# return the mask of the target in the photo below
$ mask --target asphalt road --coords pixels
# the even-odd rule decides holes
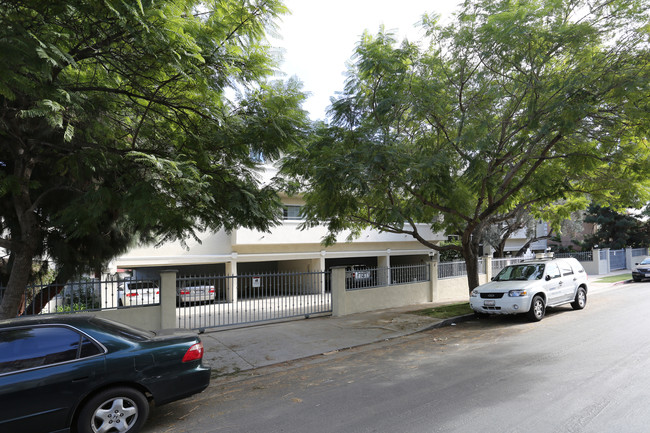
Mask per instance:
[[[482,321],[475,320],[386,342],[216,379],[205,392],[192,398],[155,409],[143,432],[153,432],[392,432],[619,432],[650,432],[650,283],[627,284],[589,298],[586,310],[574,311],[568,306],[549,310],[541,323],[529,323],[518,317],[493,318]]]

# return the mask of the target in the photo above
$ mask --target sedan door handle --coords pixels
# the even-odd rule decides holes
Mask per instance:
[[[73,383],[77,383],[85,381],[86,381],[90,378],[87,376],[86,377],[82,377],[73,379],[72,382]]]

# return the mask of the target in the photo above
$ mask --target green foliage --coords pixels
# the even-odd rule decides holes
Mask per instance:
[[[137,240],[160,242],[194,236],[195,230],[243,227],[265,230],[278,221],[282,211],[274,190],[260,183],[255,172],[261,163],[251,154],[273,159],[296,144],[303,134],[306,117],[300,106],[304,97],[297,82],[273,83],[265,81],[275,68],[264,34],[287,9],[278,1],[194,0],[142,0],[138,2],[78,0],[56,2],[7,0],[0,10],[0,234],[0,246],[16,256],[8,282],[10,293],[27,283],[30,259],[46,255],[61,265],[61,271],[69,275],[88,269],[96,269]]]
[[[610,208],[592,204],[588,209],[585,218],[585,222],[595,224],[597,229],[593,235],[586,237],[582,244],[583,248],[590,249],[598,245],[599,248],[604,248],[619,249],[628,247],[641,248],[646,248],[650,243],[650,224],[646,221],[640,220],[634,216],[620,213]]]
[[[62,306],[57,306],[56,311],[60,313],[65,312],[70,313],[68,312],[72,312],[83,311],[87,309],[86,305],[82,303],[74,303],[74,304]]]
[[[458,11],[455,23],[442,27],[430,16],[422,21],[428,36],[421,44],[399,43],[382,29],[375,37],[366,33],[359,42],[342,95],[331,103],[332,125],[317,125],[312,140],[288,157],[284,169],[295,184],[300,179],[307,204],[303,210],[309,226],[326,220],[330,235],[324,241],[331,242],[338,233],[349,228],[354,234],[368,225],[387,232],[409,234],[428,247],[442,251],[432,232],[460,234],[462,245],[456,246],[468,263],[470,287],[478,283],[476,263],[480,241],[487,227],[509,220],[523,210],[548,219],[555,228],[585,200],[585,195],[598,202],[627,207],[647,202],[650,161],[648,142],[648,103],[650,76],[648,49],[648,11],[644,1],[626,0],[587,2],[580,0],[545,1],[529,0],[519,2],[467,0]]]

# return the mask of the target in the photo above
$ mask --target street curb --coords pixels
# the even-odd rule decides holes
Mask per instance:
[[[447,319],[443,320],[426,328],[417,332],[421,332],[454,325],[456,323],[466,322],[475,318],[475,315],[472,313],[464,315],[454,317]]]

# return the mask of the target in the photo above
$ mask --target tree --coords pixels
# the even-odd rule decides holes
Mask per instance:
[[[264,34],[287,9],[277,0],[174,0],[140,0],[135,2],[78,0],[55,2],[5,0],[0,11],[0,246],[9,252],[6,288],[0,309],[0,318],[15,317],[23,290],[29,281],[34,257],[47,257],[58,263],[59,281],[83,270],[94,270],[138,240],[166,241],[194,236],[195,230],[244,227],[266,229],[281,216],[280,204],[274,189],[260,184],[256,176],[257,154],[275,158],[301,138],[305,116],[300,106],[304,97],[297,82],[267,83],[274,66]]]
[[[574,237],[583,230],[583,215],[584,211],[578,210],[572,212],[566,219],[566,209],[574,209],[580,206],[586,201],[582,198],[573,203],[563,201],[556,203],[545,212],[536,212],[537,217],[532,214],[529,209],[517,208],[517,212],[511,213],[512,217],[506,219],[499,224],[487,227],[483,234],[483,242],[488,244],[496,251],[492,254],[496,257],[504,257],[507,240],[517,232],[524,231],[526,239],[524,243],[514,255],[519,256],[523,255],[534,242],[559,238],[563,233]],[[537,232],[537,222],[542,218],[548,224],[549,229],[541,233]]]
[[[641,221],[634,216],[620,213],[610,208],[592,204],[588,209],[585,218],[585,222],[596,224],[597,229],[595,233],[584,240],[583,244],[585,248],[595,248],[596,245],[601,248],[621,249],[627,247],[641,247],[646,248],[650,243],[650,225],[646,222]]]
[[[325,220],[330,234],[324,241],[330,243],[341,230],[373,227],[381,231],[408,234],[434,251],[444,248],[422,236],[418,223],[425,223],[435,231],[460,235],[459,249],[467,263],[469,290],[478,285],[479,246],[486,228],[507,220],[526,208],[535,216],[560,212],[567,216],[576,209],[554,205],[564,198],[572,202],[587,194],[599,201],[635,202],[647,195],[648,147],[648,43],[646,2],[631,0],[585,2],[581,0],[468,1],[462,5],[453,23],[443,28],[432,16],[422,19],[429,38],[420,44],[400,43],[382,29],[375,37],[365,33],[358,45],[343,93],[331,103],[332,125],[319,125],[312,140],[286,160],[285,170],[295,191],[305,194],[307,227]]]

